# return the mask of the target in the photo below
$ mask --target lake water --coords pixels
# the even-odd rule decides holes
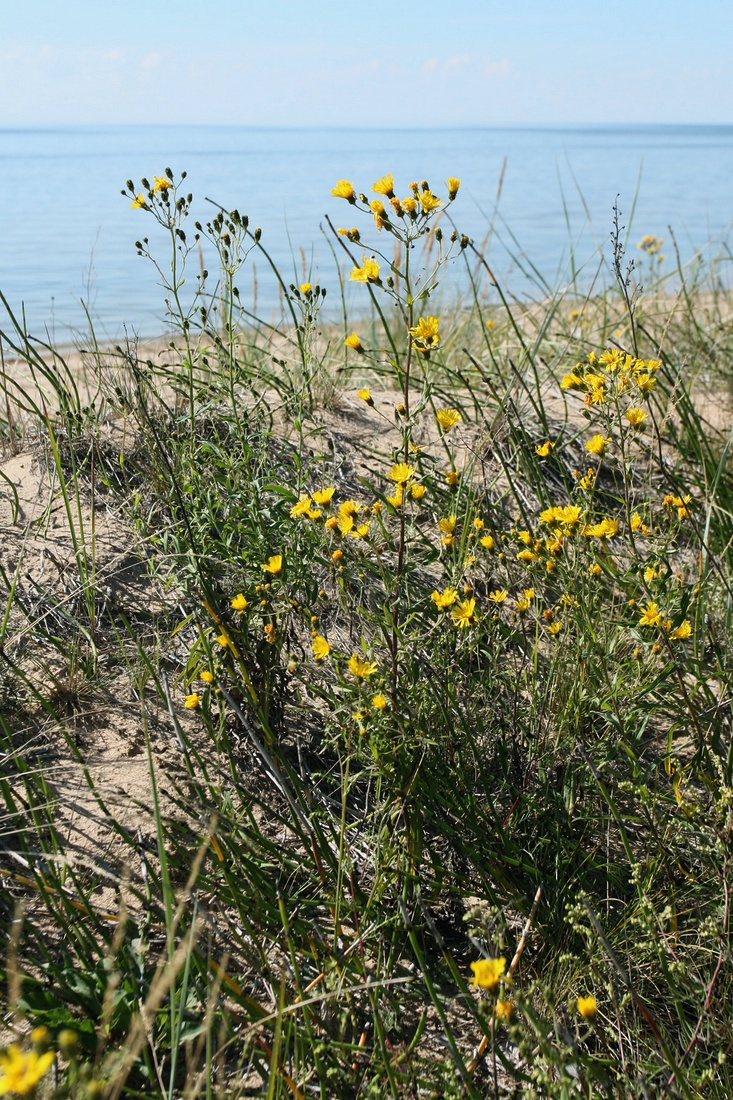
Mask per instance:
[[[15,311],[24,306],[30,330],[62,340],[86,325],[80,299],[86,301],[100,339],[118,339],[126,328],[149,336],[163,330],[163,296],[149,263],[137,256],[133,241],[146,234],[165,263],[164,237],[144,211],[133,210],[119,192],[126,179],[161,174],[165,166],[189,172],[186,185],[194,194],[194,217],[207,221],[215,211],[205,197],[248,214],[287,281],[303,281],[301,248],[310,276],[330,288],[335,309],[338,289],[331,252],[320,227],[328,212],[335,224],[358,224],[345,202],[329,196],[336,179],[347,178],[366,192],[377,177],[392,171],[401,195],[411,180],[427,178],[436,193],[446,193],[442,181],[449,175],[462,178],[460,196],[452,211],[458,227],[480,243],[493,216],[503,164],[507,164],[488,259],[511,294],[540,293],[534,270],[553,288],[569,280],[571,251],[583,285],[589,285],[603,257],[607,266],[613,203],[617,194],[625,225],[635,201],[627,256],[636,255],[636,242],[646,233],[665,237],[666,270],[674,269],[669,227],[673,228],[683,262],[705,247],[710,255],[723,254],[733,217],[733,126],[665,126],[419,130],[281,130],[238,127],[147,127],[0,130],[0,288]],[[278,305],[276,284],[256,255],[259,313],[268,318]],[[250,263],[239,280],[243,303],[251,309],[254,275]],[[460,283],[460,265],[453,276]]]

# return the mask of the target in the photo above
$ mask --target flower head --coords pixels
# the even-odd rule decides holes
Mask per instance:
[[[448,177],[445,182],[448,190],[449,200],[453,201],[457,195],[461,182],[459,178],[452,177]]]
[[[249,607],[248,602],[242,593],[238,593],[231,601],[230,605],[233,610],[242,611],[246,610]]]
[[[34,1051],[25,1052],[16,1044],[12,1044],[0,1054],[0,1095],[4,1096],[11,1093],[17,1096],[27,1096],[32,1092],[53,1063],[55,1055],[51,1050],[41,1054]]]
[[[145,196],[142,192],[138,192],[131,204],[131,208],[147,208],[147,202]]]
[[[556,444],[548,440],[541,444],[538,444],[535,448],[535,453],[540,457],[547,457]]]
[[[597,1013],[597,1005],[595,997],[592,994],[587,996],[578,996],[576,1004],[577,1010],[581,1017],[586,1020],[593,1020]]]
[[[398,484],[402,485],[406,484],[415,473],[415,466],[402,462],[393,465],[387,475],[388,478]]]
[[[433,210],[443,205],[442,201],[428,189],[424,189],[419,193],[418,198],[424,214],[428,214]]]
[[[201,695],[195,692],[186,695],[184,705],[186,709],[195,709],[200,705],[201,699]]]
[[[647,415],[645,410],[638,407],[634,407],[627,410],[625,414],[627,420],[632,427],[637,428],[641,426]]]
[[[357,332],[353,332],[345,338],[344,343],[346,347],[359,352],[364,350]]]
[[[298,288],[301,294],[307,297],[311,295],[312,291],[312,284],[309,282],[305,282],[300,284]]]
[[[165,176],[159,177],[154,175],[153,180],[154,185],[153,188],[153,192],[156,193],[167,190],[173,186],[171,181]]]
[[[373,696],[371,702],[371,706],[375,709],[380,710],[384,710],[387,706],[387,698],[382,694],[380,693]]]
[[[475,986],[491,990],[495,988],[499,982],[506,969],[506,959],[502,957],[495,958],[481,959],[470,964],[474,974],[473,981]]]
[[[493,602],[499,604],[503,603],[506,599],[508,594],[507,589],[495,589],[489,593],[489,599]]]
[[[366,402],[370,406],[374,404],[370,391],[367,387],[365,387],[357,391],[357,396],[362,400]]]
[[[312,648],[315,659],[320,660],[324,659],[331,652],[331,648],[326,638],[316,633],[312,640]]]
[[[430,314],[428,317],[420,317],[417,325],[409,328],[409,332],[413,339],[413,346],[418,350],[424,353],[428,352],[438,346],[440,341],[439,330],[439,318]]]
[[[437,409],[435,415],[438,423],[444,432],[448,432],[456,425],[461,422],[462,418],[458,410],[451,408]]]
[[[352,675],[357,679],[367,679],[377,671],[377,666],[376,662],[371,662],[354,653],[347,663],[347,666]]]
[[[376,283],[380,280],[379,273],[379,265],[377,261],[367,256],[363,256],[361,267],[354,267],[350,274],[350,280],[355,281],[360,281],[368,283]]]
[[[328,487],[317,490],[311,495],[314,502],[320,505],[325,505],[330,503],[335,491],[335,487]]]
[[[336,185],[331,191],[332,196],[343,198],[352,203],[356,202],[354,187],[348,180],[343,179],[338,181]]]
[[[472,626],[476,622],[475,615],[476,601],[473,597],[460,602],[452,609],[451,614],[454,624],[460,629],[466,629]]]
[[[448,586],[441,592],[436,590],[431,593],[431,598],[438,608],[445,609],[455,604],[458,599],[459,594],[456,588]]]
[[[389,173],[380,178],[373,184],[372,189],[373,192],[384,195],[391,198],[394,192],[394,181],[392,173]]]
[[[585,447],[588,452],[597,456],[601,456],[605,449],[606,445],[610,442],[610,438],[606,437],[601,433],[598,433],[593,436],[585,443]]]
[[[281,572],[283,564],[283,556],[279,554],[269,556],[268,562],[261,565],[262,569],[274,575],[278,574]]]
[[[422,499],[426,492],[426,485],[418,483],[413,483],[410,487],[410,492],[413,499],[418,500]]]
[[[649,601],[645,606],[640,609],[642,613],[639,621],[639,625],[644,626],[657,626],[661,623],[662,617],[662,613],[655,601]]]
[[[514,1009],[514,1002],[510,999],[498,999],[494,1007],[494,1014],[497,1020],[506,1023],[511,1019]]]
[[[673,640],[679,640],[684,639],[690,636],[692,632],[692,627],[690,621],[685,619],[680,625],[669,634],[669,638]]]

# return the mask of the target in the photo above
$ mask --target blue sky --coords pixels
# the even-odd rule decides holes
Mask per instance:
[[[614,0],[420,0],[367,5],[349,0],[280,0],[267,6],[247,0],[123,0],[111,6],[99,0],[0,0],[0,126],[114,123],[236,123],[265,126],[320,125],[355,127],[647,122],[733,123],[733,73],[729,58],[733,34],[733,4],[728,0]]]

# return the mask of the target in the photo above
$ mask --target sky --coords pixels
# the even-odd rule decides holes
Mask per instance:
[[[426,129],[459,126],[645,123],[733,123],[733,4],[728,0],[421,0],[368,5],[348,0],[258,0],[125,0],[112,4],[97,0],[0,0],[0,127],[95,124],[188,123],[263,126],[405,127]]]

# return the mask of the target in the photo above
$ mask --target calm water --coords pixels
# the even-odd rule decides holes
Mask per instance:
[[[274,130],[233,127],[150,127],[0,130],[0,288],[16,310],[24,305],[30,329],[40,335],[46,327],[58,340],[85,324],[80,298],[87,303],[101,338],[118,338],[125,329],[155,335],[163,328],[163,297],[149,264],[135,254],[134,239],[147,234],[163,260],[165,241],[148,214],[131,208],[119,192],[126,179],[185,169],[195,198],[194,216],[206,221],[216,211],[204,201],[207,195],[229,209],[235,205],[263,230],[263,241],[287,279],[303,280],[301,248],[312,276],[331,288],[335,308],[337,287],[331,253],[320,227],[327,212],[337,225],[356,223],[344,201],[329,197],[334,181],[345,176],[366,192],[375,178],[391,170],[403,194],[410,180],[427,178],[438,193],[448,174],[462,178],[461,194],[453,212],[460,230],[481,241],[492,216],[504,159],[506,171],[488,258],[512,293],[531,293],[530,264],[554,287],[569,279],[571,245],[587,286],[608,249],[613,203],[618,192],[626,223],[636,194],[628,255],[644,232],[668,238],[664,251],[671,256],[668,226],[672,225],[683,260],[705,246],[719,253],[733,221],[733,127],[670,126],[536,129],[458,129],[431,131]],[[276,287],[261,257],[256,259],[259,313],[267,317],[277,305]],[[239,280],[243,303],[252,307],[251,264]]]

